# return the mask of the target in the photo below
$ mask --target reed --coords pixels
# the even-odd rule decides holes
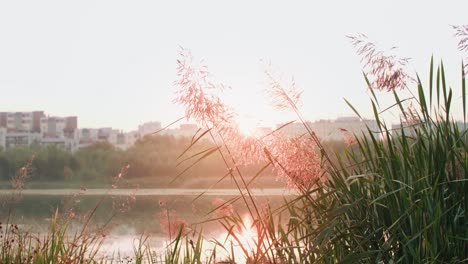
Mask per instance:
[[[308,133],[292,138],[284,138],[274,133],[253,141],[233,132],[229,124],[217,121],[227,119],[199,112],[202,106],[192,106],[188,117],[199,119],[208,125],[204,134],[210,132],[214,141],[219,140],[216,148],[206,151],[210,155],[216,152],[232,158],[232,164],[236,165],[245,160],[267,161],[265,167],[272,166],[299,191],[300,195],[273,213],[270,209],[263,213],[255,204],[255,200],[249,192],[246,177],[238,170],[228,170],[231,177],[237,177],[242,184],[239,188],[241,200],[256,210],[249,211],[257,234],[251,242],[255,245],[247,250],[240,237],[243,232],[235,232],[236,226],[245,226],[244,219],[237,217],[223,217],[220,221],[232,239],[241,245],[243,257],[247,263],[378,263],[462,262],[467,261],[467,197],[466,186],[468,165],[466,120],[456,122],[451,115],[454,106],[453,91],[445,81],[445,69],[442,62],[436,67],[431,57],[428,85],[427,89],[417,75],[413,78],[403,70],[408,60],[386,55],[360,37],[350,39],[363,59],[365,72],[364,76],[371,92],[370,99],[379,130],[356,135],[349,141],[353,143],[344,156],[332,158],[303,118],[297,106],[300,99],[300,92],[296,92],[294,83],[287,89],[269,73],[272,92],[282,109],[287,108],[295,112]],[[381,115],[390,110],[397,110],[402,117],[400,128],[394,129],[387,126]],[[461,100],[457,100],[465,118],[466,114],[465,68],[462,64],[461,74],[462,84],[460,88]],[[393,95],[394,103],[389,107],[380,107],[378,94],[373,90],[386,91]],[[190,83],[191,94],[204,94],[204,86],[192,80],[179,83]],[[400,90],[408,91],[413,97],[400,100]],[[284,214],[289,219],[284,226],[277,218]],[[206,97],[202,99],[188,99],[182,102],[206,102]],[[218,105],[219,112],[226,116],[227,107]],[[209,76],[207,69],[203,68],[204,79]],[[359,112],[348,103],[359,117]],[[232,143],[224,138],[234,139]],[[225,165],[230,169],[230,162]],[[227,261],[235,262],[234,258]]]

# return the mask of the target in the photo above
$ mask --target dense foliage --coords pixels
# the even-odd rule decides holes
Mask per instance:
[[[376,96],[372,98],[372,104],[383,136],[381,140],[374,138],[358,138],[357,146],[351,149],[335,168],[329,170],[329,181],[319,188],[303,193],[298,202],[290,205],[288,210],[305,222],[293,223],[293,234],[300,233],[294,241],[306,251],[293,249],[285,250],[287,254],[296,255],[301,261],[325,263],[334,263],[338,260],[342,263],[459,263],[468,261],[468,225],[467,216],[468,208],[467,191],[468,161],[466,153],[468,149],[466,121],[456,122],[450,114],[454,109],[451,95],[455,92],[446,85],[443,65],[438,66],[436,75],[431,61],[430,79],[426,90],[419,78],[416,87],[416,95],[412,99],[418,103],[410,122],[402,122],[401,128],[391,129],[380,118],[379,102]],[[395,101],[394,107],[400,111],[402,115],[409,115],[408,110],[399,98],[397,91],[393,90]],[[461,107],[464,116],[466,116],[465,93],[465,78],[463,74],[461,91],[462,96]]]
[[[87,181],[91,180],[102,181],[107,181],[118,173],[125,165],[130,165],[126,175],[127,178],[152,177],[174,177],[184,166],[177,166],[178,157],[185,149],[190,142],[190,138],[178,138],[166,135],[154,135],[145,137],[137,141],[135,145],[125,151],[121,150],[106,142],[99,142],[81,149],[73,154],[59,147],[34,145],[27,147],[20,147],[0,151],[0,180],[10,180],[18,170],[32,158],[31,172],[29,181],[60,181],[64,180],[79,181]],[[195,168],[193,173],[216,176],[220,173],[224,173],[225,169],[217,162],[216,157],[211,157]],[[206,142],[202,142],[200,148],[210,145]]]

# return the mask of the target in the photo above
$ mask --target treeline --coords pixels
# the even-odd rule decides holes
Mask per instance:
[[[154,135],[145,137],[139,140],[130,148],[126,150],[121,150],[106,142],[99,142],[71,153],[59,147],[34,145],[27,147],[21,147],[5,150],[0,150],[0,181],[5,181],[10,179],[17,173],[19,169],[32,160],[29,170],[29,181],[40,181],[44,182],[59,181],[94,182],[111,183],[112,179],[125,167],[129,165],[128,169],[125,174],[125,179],[133,179],[147,177],[175,177],[189,166],[190,168],[185,176],[191,178],[211,176],[221,177],[228,172],[220,156],[216,153],[203,158],[200,162],[195,162],[204,154],[199,155],[184,161],[184,159],[202,151],[214,147],[207,141],[199,140],[181,159],[180,155],[190,146],[191,138],[176,137],[167,135]],[[339,141],[325,142],[326,148],[334,152],[342,152],[346,147],[346,143]],[[255,175],[265,164],[259,164],[241,168],[247,176]],[[265,170],[264,174],[273,174],[271,170]],[[191,166],[194,162],[198,164]]]
[[[0,150],[0,180],[8,180],[16,174],[18,170],[32,159],[32,163],[29,167],[29,181],[58,181],[65,180],[88,181],[107,181],[118,174],[123,168],[130,164],[125,176],[130,179],[139,177],[160,176],[175,176],[183,170],[184,166],[176,166],[180,160],[178,158],[190,144],[190,138],[180,138],[164,135],[146,136],[137,141],[134,146],[126,150],[121,150],[106,142],[99,142],[71,153],[59,147],[34,145],[27,147],[21,147],[5,150]],[[216,175],[226,171],[216,154],[211,155],[192,168],[190,174]],[[211,147],[209,142],[198,142],[188,154]]]

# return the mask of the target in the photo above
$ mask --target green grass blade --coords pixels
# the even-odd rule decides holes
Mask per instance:
[[[466,126],[466,91],[465,74],[465,66],[462,60],[462,95],[463,113],[463,117],[464,123]]]
[[[372,102],[372,106],[374,114],[374,116],[376,120],[376,122],[379,128],[379,131],[382,131],[382,126],[379,115],[377,109],[376,105],[375,104],[373,100]]]
[[[429,82],[429,90],[430,106],[432,109],[433,90],[433,60],[433,56],[431,56],[430,65]]]
[[[344,99],[344,100],[346,103],[354,112],[360,119],[362,119],[361,115],[359,113],[347,99]]]

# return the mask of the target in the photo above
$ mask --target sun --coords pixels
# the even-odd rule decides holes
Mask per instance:
[[[242,118],[238,118],[237,127],[238,125],[239,132],[245,136],[255,136],[258,130],[258,123],[252,118],[248,118],[244,117]]]

